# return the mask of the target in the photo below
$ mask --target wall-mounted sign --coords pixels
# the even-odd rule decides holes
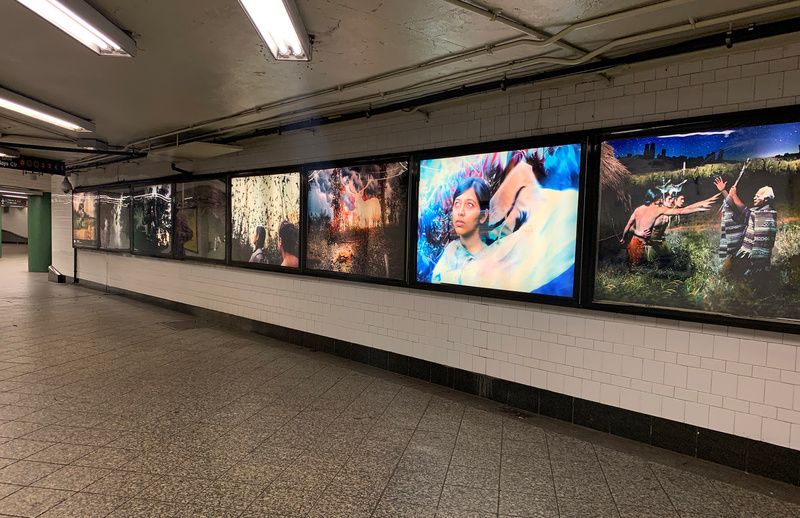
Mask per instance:
[[[61,174],[65,173],[65,165],[63,161],[52,160],[34,157],[22,156],[18,158],[0,157],[0,167],[4,168],[40,173],[51,173]]]
[[[9,197],[4,197],[0,194],[0,207],[15,207],[22,208],[27,207],[27,198]]]

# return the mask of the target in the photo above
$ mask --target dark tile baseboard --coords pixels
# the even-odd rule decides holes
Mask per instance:
[[[111,287],[81,279],[80,285],[86,287],[124,296],[192,315],[197,318],[241,330],[253,332],[390,371],[486,398],[533,413],[557,419],[734,468],[794,485],[800,486],[800,451],[628,410],[443,365],[362,345],[232,315]]]

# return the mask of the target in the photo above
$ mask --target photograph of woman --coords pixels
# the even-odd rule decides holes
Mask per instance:
[[[461,273],[463,268],[467,263],[476,259],[486,247],[481,234],[481,228],[487,222],[489,211],[490,190],[488,185],[482,178],[470,177],[460,181],[453,195],[453,201],[451,218],[453,223],[453,227],[458,239],[452,241],[446,246],[433,270],[432,282],[437,283],[461,284]]]
[[[581,145],[564,145],[554,147],[536,148],[424,160],[420,164],[417,258],[417,281],[435,284],[447,284],[567,297],[573,295]]]

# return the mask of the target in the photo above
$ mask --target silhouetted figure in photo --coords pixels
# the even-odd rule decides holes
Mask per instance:
[[[625,246],[627,241],[628,262],[629,266],[639,266],[647,260],[647,247],[652,246],[650,242],[654,227],[661,216],[681,215],[708,211],[713,203],[719,196],[719,194],[685,207],[666,207],[663,202],[663,197],[654,191],[649,189],[646,194],[644,203],[633,211],[623,231],[620,244]],[[629,233],[633,233],[629,241],[627,240]]]
[[[720,193],[724,196],[721,212],[719,257],[721,261],[721,271],[724,273],[730,273],[733,259],[741,247],[744,239],[745,232],[747,225],[747,214],[742,210],[733,202],[727,189],[727,182],[720,177],[715,177],[714,182],[715,186]],[[730,190],[735,191],[737,187],[733,186]]]
[[[731,201],[744,216],[747,222],[741,246],[737,252],[734,260],[736,272],[742,271],[745,277],[759,277],[770,269],[772,250],[774,246],[777,233],[777,213],[772,205],[775,196],[772,188],[768,186],[761,187],[754,195],[752,208],[747,208],[739,197],[735,186],[730,189],[729,194]]]
[[[251,263],[267,263],[267,258],[264,249],[266,237],[266,229],[262,226],[257,226],[256,230],[252,238],[252,244],[254,248],[254,251],[248,261]]]
[[[282,261],[280,266],[291,267],[295,268],[299,267],[298,251],[299,247],[299,232],[297,226],[287,220],[280,224],[278,235],[278,249],[281,254]]]

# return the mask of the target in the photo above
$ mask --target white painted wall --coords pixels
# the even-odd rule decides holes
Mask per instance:
[[[35,190],[45,192],[49,192],[51,188],[51,179],[49,174],[31,174],[16,170],[4,168],[0,168],[0,186],[14,188],[19,188]],[[58,178],[61,179],[60,175]]]
[[[9,211],[2,214],[2,230],[10,232],[22,237],[28,237],[27,208],[9,207]]]
[[[800,336],[578,310],[285,275],[80,250],[78,265],[80,278],[180,302],[346,340],[661,417],[794,448],[800,450]],[[432,108],[429,119],[418,113],[381,117],[263,139],[236,156],[193,164],[195,171],[212,172],[378,154],[483,141],[786,105],[800,104],[800,44],[797,38],[685,57],[681,60],[612,71],[608,79],[593,75],[478,97]],[[84,184],[149,176],[148,170],[133,164],[81,176]],[[54,243],[54,262],[67,261],[66,250]],[[65,226],[54,224],[54,235]]]

